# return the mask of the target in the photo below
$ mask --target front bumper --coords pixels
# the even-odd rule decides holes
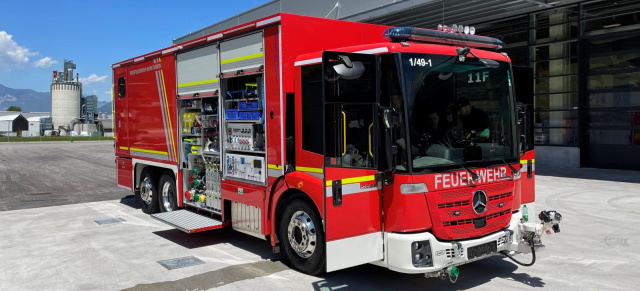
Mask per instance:
[[[526,253],[530,252],[530,248],[520,237],[520,223],[521,216],[520,211],[512,214],[510,223],[507,228],[478,238],[458,241],[438,241],[436,237],[429,232],[407,234],[399,233],[384,233],[385,245],[385,257],[383,261],[375,262],[374,264],[388,268],[391,270],[404,273],[430,273],[439,271],[452,266],[458,266],[492,256],[504,251],[513,251]],[[426,241],[429,240],[433,265],[428,267],[414,267],[411,247],[414,242]],[[485,244],[495,242],[497,247],[495,252],[474,257],[469,258],[469,248]]]

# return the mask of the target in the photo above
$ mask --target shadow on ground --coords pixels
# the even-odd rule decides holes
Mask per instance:
[[[136,202],[135,197],[134,195],[130,195],[123,197],[120,201],[120,203],[128,206],[134,209],[139,209],[141,208],[139,204],[139,203]]]
[[[222,228],[203,232],[190,234],[174,229],[152,232],[154,234],[183,247],[189,249],[193,249],[222,244],[229,244],[259,256],[265,260],[277,261],[284,257],[282,254],[273,254],[271,245],[267,242],[251,236],[235,231],[230,228]]]

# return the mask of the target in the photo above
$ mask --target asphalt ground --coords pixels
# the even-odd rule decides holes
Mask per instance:
[[[377,266],[365,265],[318,276],[309,276],[291,270],[281,255],[272,253],[269,244],[265,241],[226,229],[189,235],[159,222],[142,213],[128,191],[116,187],[112,143],[75,143],[0,144],[0,211],[0,235],[0,290],[324,290],[616,290],[635,290],[640,273],[636,265],[640,258],[640,172],[592,169],[565,169],[537,167],[537,211],[550,208],[563,214],[560,233],[542,237],[547,249],[538,253],[536,263],[530,267],[519,266],[504,258],[497,256],[461,266],[461,275],[456,283],[415,275],[400,274]],[[201,264],[169,270],[157,261],[194,256]],[[516,258],[524,262],[530,262],[530,256],[523,255]]]
[[[89,142],[66,142],[44,142],[4,143],[0,144],[0,210],[11,210],[109,200],[119,199],[132,193],[115,186],[115,161],[113,141]]]

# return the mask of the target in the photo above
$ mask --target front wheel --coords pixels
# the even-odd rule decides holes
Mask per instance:
[[[153,173],[150,169],[146,168],[141,173],[139,185],[139,189],[137,193],[138,197],[137,197],[141,204],[142,212],[149,214],[153,214],[157,212],[158,205],[158,201],[155,181]]]
[[[177,208],[177,197],[174,176],[172,172],[166,171],[161,177],[159,181],[158,187],[159,195],[159,208],[160,212],[166,212],[175,211]]]
[[[301,199],[291,199],[284,212],[280,224],[280,235],[283,248],[288,260],[295,269],[304,273],[311,275],[316,275],[325,271],[325,259],[324,234],[321,222],[314,208]]]

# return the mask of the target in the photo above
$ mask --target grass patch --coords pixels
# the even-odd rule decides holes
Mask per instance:
[[[0,137],[0,142],[35,142],[64,141],[68,142],[75,141],[112,141],[115,139],[112,137],[100,137],[78,136],[71,137],[67,136],[60,136],[56,137],[45,136],[41,137]]]

